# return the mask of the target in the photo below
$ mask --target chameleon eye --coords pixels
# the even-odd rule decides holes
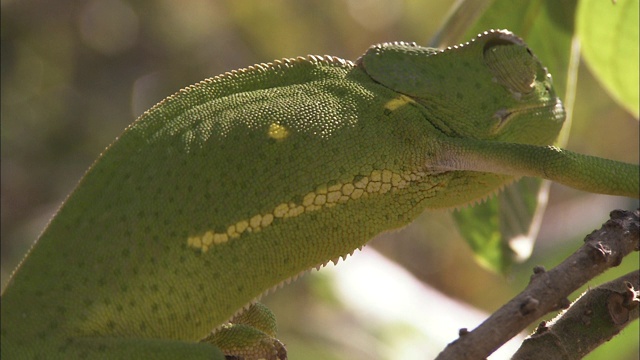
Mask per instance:
[[[514,43],[503,40],[488,42],[485,46],[483,53],[485,63],[494,76],[497,82],[514,93],[521,94],[526,94],[531,92],[534,88],[536,77],[536,60],[527,47]]]

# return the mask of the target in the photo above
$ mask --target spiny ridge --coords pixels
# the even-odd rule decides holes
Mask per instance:
[[[444,49],[440,50],[440,52],[444,52],[446,50],[458,49],[466,46],[470,44],[479,39],[489,36],[497,36],[502,39],[512,41],[520,45],[525,45],[522,39],[518,37],[508,30],[492,29],[479,34],[474,38],[469,41],[448,47]]]

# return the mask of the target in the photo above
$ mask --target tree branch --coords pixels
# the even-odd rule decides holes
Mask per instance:
[[[470,333],[462,328],[459,338],[447,346],[438,356],[436,360],[461,359],[484,359],[506,342],[542,316],[550,312],[568,308],[570,303],[567,296],[591,279],[608,269],[619,265],[624,257],[633,251],[640,251],[640,210],[630,211],[615,210],[610,213],[610,218],[600,229],[589,234],[585,239],[585,244],[559,265],[547,272],[541,267],[536,267],[527,288],[497,311]]]
[[[633,272],[589,290],[573,303],[568,310],[549,323],[542,322],[531,336],[525,340],[519,349],[511,360],[556,359],[576,360],[582,358],[603,343],[609,340],[638,317],[639,302],[638,293],[640,286],[640,271]]]

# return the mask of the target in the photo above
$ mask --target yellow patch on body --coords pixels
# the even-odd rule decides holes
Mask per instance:
[[[268,136],[276,140],[282,140],[289,136],[290,132],[287,128],[281,125],[276,123],[272,123],[269,127],[268,132]]]
[[[390,111],[393,111],[397,109],[410,103],[414,103],[413,99],[405,95],[399,95],[399,96],[395,98],[388,101],[384,106],[384,108]]]

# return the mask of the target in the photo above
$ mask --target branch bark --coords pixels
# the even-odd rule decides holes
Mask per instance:
[[[548,272],[537,266],[526,289],[494,313],[474,330],[469,332],[465,329],[461,329],[459,338],[447,346],[438,356],[436,360],[461,359],[484,359],[506,342],[542,316],[550,312],[568,308],[570,304],[567,296],[591,279],[608,269],[619,265],[624,257],[633,251],[640,251],[640,210],[630,211],[615,210],[610,213],[610,218],[600,229],[593,232],[585,238],[585,244],[560,264]]]
[[[570,360],[581,359],[600,345],[609,340],[634,320],[638,319],[639,307],[638,289],[640,288],[640,271],[634,271],[626,275],[587,291],[579,299],[574,302],[568,310],[549,323],[542,322],[531,336],[525,340],[520,348],[513,356],[511,360],[557,359]]]

